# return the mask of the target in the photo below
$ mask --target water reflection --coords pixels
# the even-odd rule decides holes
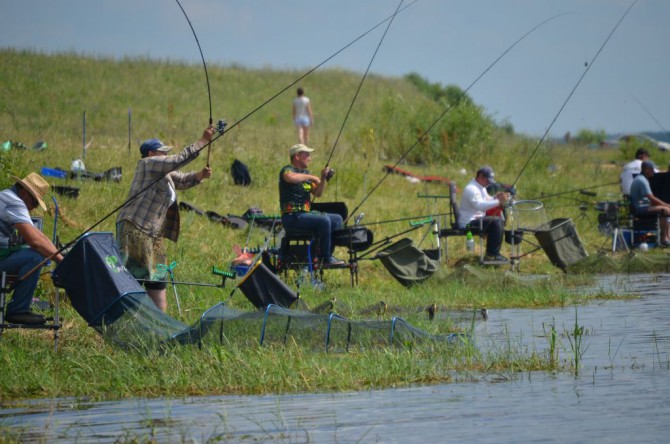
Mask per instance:
[[[485,443],[512,442],[665,442],[670,431],[670,387],[668,383],[670,355],[670,310],[667,299],[670,275],[603,277],[598,285],[622,293],[639,294],[639,299],[596,301],[586,306],[536,310],[489,310],[489,322],[478,325],[477,336],[482,347],[504,347],[511,340],[530,352],[547,353],[547,327],[553,324],[559,334],[559,358],[570,363],[573,353],[568,336],[576,324],[584,329],[584,351],[580,375],[536,373],[507,375],[489,374],[463,377],[463,382],[437,386],[337,394],[313,394],[286,396],[233,396],[175,399],[138,400],[95,403],[73,400],[38,401],[0,408],[0,422],[4,428],[24,431],[20,440],[56,442],[121,442],[133,439],[163,442],[252,441],[297,442],[380,442],[473,441]]]

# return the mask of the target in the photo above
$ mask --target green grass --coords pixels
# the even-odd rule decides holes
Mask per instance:
[[[201,394],[331,391],[448,382],[454,371],[529,371],[555,368],[555,359],[504,350],[493,356],[481,356],[475,349],[444,344],[405,348],[383,347],[346,354],[315,351],[293,344],[250,345],[249,337],[220,346],[174,348],[167,353],[140,354],[121,350],[104,342],[66,302],[59,350],[55,354],[50,332],[7,331],[0,342],[0,365],[5,376],[0,381],[2,399],[73,396],[107,398]],[[14,140],[31,147],[38,139],[48,142],[48,150],[13,150],[1,154],[0,186],[11,185],[10,175],[22,176],[45,167],[67,169],[73,160],[82,157],[82,116],[86,112],[88,150],[84,160],[88,171],[99,172],[119,165],[124,172],[121,183],[47,179],[53,184],[80,187],[79,198],[57,197],[61,213],[57,232],[63,244],[72,240],[125,202],[142,141],[155,136],[179,148],[198,139],[209,118],[202,68],[169,61],[92,59],[71,54],[52,55],[0,50],[0,141]],[[395,162],[412,145],[393,131],[407,122],[390,117],[416,113],[410,134],[439,115],[441,108],[403,79],[368,76],[330,163],[337,173],[321,201],[343,200],[351,210],[359,205],[378,241],[409,229],[409,222],[381,222],[449,212],[447,199],[419,199],[417,194],[448,195],[448,187],[436,184],[413,184],[398,175],[385,176],[382,167]],[[384,316],[400,316],[416,326],[434,334],[468,330],[469,323],[430,322],[423,308],[434,303],[443,310],[472,310],[484,308],[567,306],[580,303],[585,297],[570,293],[566,287],[586,282],[589,278],[564,276],[540,250],[523,258],[521,272],[547,275],[552,278],[529,287],[500,278],[495,284],[452,281],[441,274],[410,290],[398,285],[377,260],[360,261],[360,283],[355,289],[350,286],[348,272],[327,271],[325,292],[303,287],[301,296],[311,308],[335,297],[343,313],[354,318],[370,318],[369,308],[383,300],[390,308]],[[501,182],[513,183],[527,159],[533,156],[516,185],[521,198],[530,198],[616,182],[620,165],[627,159],[618,151],[544,142],[535,152],[537,141],[500,132],[490,141],[451,150],[447,156],[435,156],[435,146],[416,145],[417,163],[399,165],[419,175],[436,175],[454,179],[461,190],[481,163],[492,164]],[[274,215],[278,209],[277,173],[288,160],[287,151],[296,139],[289,112],[295,87],[289,90],[238,124],[212,145],[211,160],[214,176],[199,187],[179,194],[179,199],[205,210],[240,215],[252,206]],[[176,261],[175,278],[182,281],[217,283],[221,280],[211,274],[211,267],[226,268],[234,257],[233,244],[263,245],[267,232],[229,229],[195,214],[182,212],[182,233],[178,244],[168,243],[169,262]],[[239,67],[209,66],[214,119],[225,118],[231,126],[302,74],[291,71],[247,70]],[[336,70],[321,70],[301,81],[314,104],[317,122],[310,144],[315,148],[313,170],[324,167],[361,74]],[[597,217],[591,206],[582,215],[578,193],[546,200],[543,211],[517,216],[521,225],[564,216],[572,218],[589,253],[608,247],[606,238],[597,231]],[[191,324],[206,309],[227,298],[233,286],[230,282],[225,290],[197,287],[179,287],[183,316],[178,316],[171,288],[168,292],[169,314]],[[250,167],[253,183],[244,188],[233,185],[229,164],[237,157]],[[444,275],[466,255],[464,238],[448,239],[450,256]],[[409,234],[419,246],[430,247],[432,238],[424,227]],[[238,291],[229,302],[234,309],[251,310],[252,305]],[[115,213],[98,224],[95,231],[114,231]],[[51,299],[54,290],[48,278],[39,287],[38,296]],[[618,190],[616,185],[596,189],[599,201]],[[45,234],[53,231],[53,212],[45,215]],[[184,170],[201,169],[206,162],[202,155]],[[128,108],[132,109],[132,140],[128,148]],[[654,154],[654,160],[663,164],[663,156]]]

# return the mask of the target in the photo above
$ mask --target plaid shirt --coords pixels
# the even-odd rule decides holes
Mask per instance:
[[[188,189],[200,183],[196,177],[197,172],[183,173],[176,170],[170,171],[178,165],[183,166],[195,159],[199,154],[199,150],[205,146],[197,142],[188,146],[180,153],[176,155],[156,156],[143,158],[138,161],[128,197],[129,199],[141,192],[138,196],[128,203],[121,209],[116,222],[127,221],[131,223],[144,233],[153,237],[162,237],[176,242],[178,238],[180,225],[178,205],[176,201],[170,206],[170,185],[176,190]],[[145,188],[161,177],[163,178],[145,190]]]

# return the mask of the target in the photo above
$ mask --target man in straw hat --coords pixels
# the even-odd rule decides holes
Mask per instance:
[[[311,160],[311,154],[314,150],[302,144],[296,144],[289,149],[290,165],[283,166],[279,175],[279,191],[283,228],[314,231],[319,240],[320,252],[319,261],[325,265],[343,265],[344,261],[333,257],[332,233],[343,225],[343,218],[338,214],[314,212],[311,211],[311,194],[319,198],[326,188],[327,178],[333,174],[333,170],[326,166],[318,176],[312,175],[307,169]]]
[[[34,269],[46,258],[50,258],[59,263],[63,258],[49,238],[33,225],[29,212],[38,207],[47,210],[43,199],[50,187],[48,183],[39,175],[34,172],[22,179],[15,177],[16,183],[11,187],[0,192],[0,272],[21,277],[32,271],[32,273],[25,277],[16,284],[11,302],[7,305],[6,320],[11,323],[24,324],[42,324],[46,322],[44,316],[31,312],[30,307],[40,274],[39,269]]]
[[[203,180],[211,177],[212,169],[204,166],[201,170],[187,173],[180,172],[176,169],[193,161],[211,140],[216,128],[210,125],[206,128],[198,141],[186,147],[179,154],[167,155],[173,147],[164,145],[159,139],[148,139],[140,147],[141,158],[137,163],[126,205],[121,209],[117,218],[117,231],[120,250],[127,268],[136,279],[143,279],[147,293],[160,310],[167,311],[166,284],[167,274],[157,271],[157,265],[168,263],[163,238],[177,242],[180,224],[176,190],[185,190],[200,184]]]

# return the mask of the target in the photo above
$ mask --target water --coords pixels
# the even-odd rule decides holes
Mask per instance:
[[[670,310],[667,296],[670,285],[670,275],[618,277],[604,277],[599,286],[640,294],[638,299],[622,301],[597,301],[586,306],[575,308],[531,310],[489,310],[489,322],[479,324],[476,333],[482,349],[514,346],[530,352],[544,353],[549,345],[545,334],[552,323],[559,334],[560,359],[569,363],[575,357],[566,332],[574,330],[576,324],[583,328],[582,359],[579,375],[538,372],[528,373],[460,375],[455,383],[434,386],[335,394],[316,394],[273,396],[223,396],[177,399],[128,400],[96,403],[73,400],[39,400],[0,407],[0,424],[15,431],[23,430],[22,440],[53,442],[116,442],[132,439],[148,440],[154,437],[158,442],[257,441],[293,442],[528,442],[666,442],[670,427]]]

